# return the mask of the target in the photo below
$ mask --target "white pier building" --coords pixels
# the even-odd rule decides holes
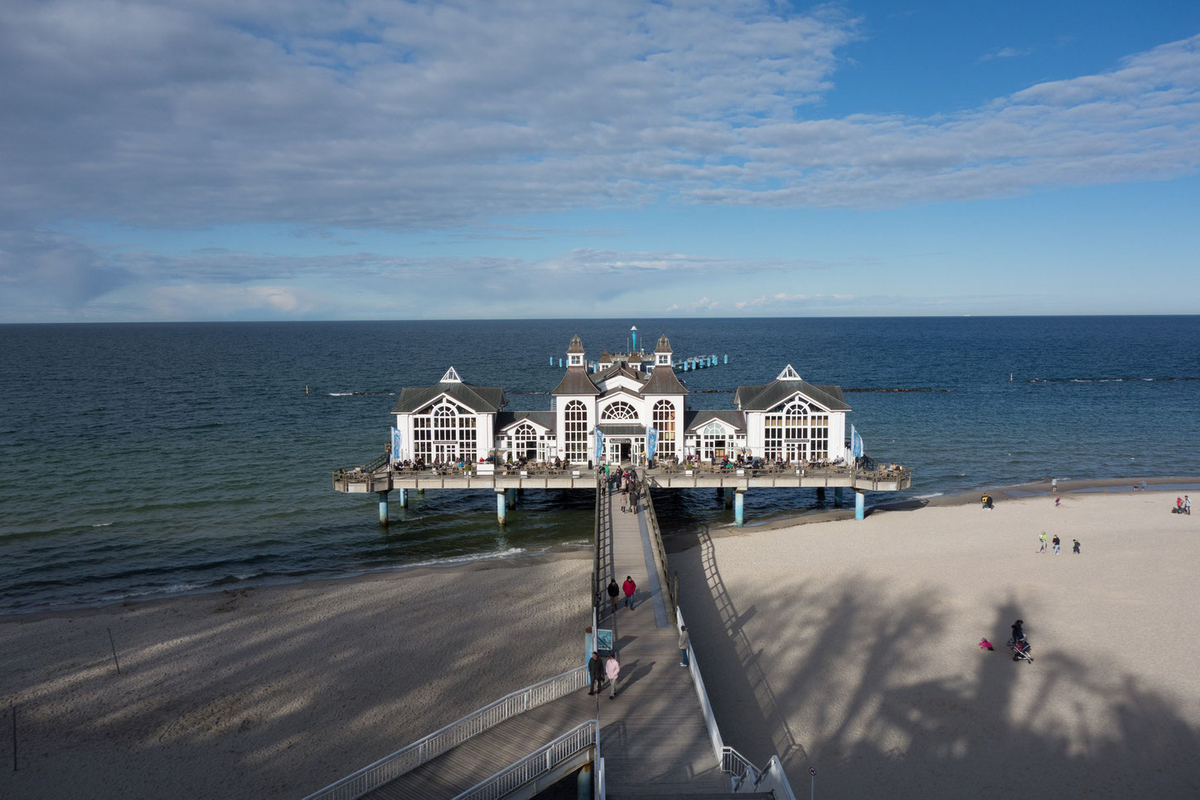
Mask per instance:
[[[643,465],[652,451],[656,462],[676,465],[689,459],[707,462],[742,459],[773,464],[835,464],[852,460],[846,444],[846,415],[850,410],[838,385],[811,385],[789,364],[769,383],[738,387],[734,409],[689,410],[687,390],[675,375],[670,342],[663,334],[652,353],[602,354],[595,372],[589,372],[581,339],[575,335],[567,349],[566,373],[553,391],[550,411],[507,411],[503,387],[478,387],[465,382],[452,366],[434,386],[403,389],[393,412],[400,448],[391,454],[393,462],[420,462],[427,465],[498,460],[502,463],[562,463],[579,466],[601,463]]]
[[[407,505],[407,492],[416,489],[495,490],[499,522],[523,489],[595,489],[604,464],[632,465],[652,489],[716,488],[742,525],[744,492],[752,488],[815,488],[820,498],[831,487],[838,506],[845,487],[856,494],[856,518],[863,519],[866,491],[899,491],[911,487],[911,473],[907,468],[854,458],[846,436],[846,416],[850,409],[839,386],[810,384],[789,364],[768,383],[737,387],[733,409],[693,410],[687,404],[688,391],[676,376],[671,345],[664,334],[650,355],[637,349],[635,338],[628,354],[604,353],[590,365],[578,335],[569,344],[563,377],[553,391],[550,411],[508,411],[504,388],[468,384],[452,365],[435,385],[403,389],[391,413],[394,420],[392,442],[385,454],[364,465],[334,470],[333,485],[338,492],[379,494],[381,523],[388,524],[387,496],[398,489],[401,507]]]

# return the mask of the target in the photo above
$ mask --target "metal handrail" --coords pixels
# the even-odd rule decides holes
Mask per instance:
[[[601,572],[602,530],[602,517],[603,509],[602,498],[605,493],[604,476],[602,471],[598,470],[596,488],[594,546],[594,565],[591,590],[593,602],[593,619],[598,620],[598,612],[602,599],[603,588]]]
[[[679,602],[677,580],[677,572],[673,578],[668,574],[668,563],[665,545],[654,508],[648,484],[644,480],[639,482],[643,492],[642,505],[647,524],[647,528],[654,546],[656,557],[656,564],[659,568],[660,576],[660,582],[668,595],[669,607],[674,616]]]
[[[512,693],[353,773],[306,797],[305,800],[353,800],[391,781],[442,754],[472,737],[516,715],[573,692],[588,684],[587,667],[584,665]]]
[[[726,746],[721,750],[721,764],[720,768],[722,772],[731,775],[733,783],[733,788],[736,793],[747,778],[752,778],[752,785],[756,787],[760,783],[763,773],[744,756],[733,748]]]
[[[599,743],[599,719],[594,719],[581,724],[525,757],[455,797],[454,800],[495,800],[528,783],[586,748]]]

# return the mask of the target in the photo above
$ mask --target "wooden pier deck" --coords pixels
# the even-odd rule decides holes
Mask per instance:
[[[372,800],[430,800],[434,798],[453,798],[535,751],[543,745],[580,724],[596,718],[598,698],[588,695],[586,690],[580,690],[518,715],[466,740],[449,751],[363,796]]]
[[[659,580],[643,513],[621,513],[619,493],[602,500],[602,538],[606,530],[609,538],[604,568],[620,584],[630,575],[638,585],[634,610],[627,610],[622,602],[615,615],[606,611],[600,627],[613,629],[621,669],[616,698],[610,701],[607,688],[600,699],[601,747],[609,798],[714,795],[730,794],[729,778],[720,771],[689,671],[681,667],[677,632],[670,620],[666,596]]]

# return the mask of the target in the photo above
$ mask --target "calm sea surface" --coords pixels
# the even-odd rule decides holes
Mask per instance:
[[[730,407],[735,386],[770,381],[789,362],[810,382],[843,385],[869,455],[914,468],[913,497],[1048,479],[1200,474],[1200,317],[1127,317],[541,321],[68,325],[0,325],[0,611],[20,611],[220,587],[306,579],[546,550],[589,540],[592,503],[587,492],[527,492],[503,532],[497,528],[492,493],[428,492],[403,510],[392,504],[393,525],[380,529],[375,496],[344,496],[331,491],[331,470],[364,462],[383,451],[398,388],[435,383],[450,364],[471,384],[505,386],[512,410],[547,409],[561,371],[556,365],[572,334],[580,333],[590,357],[625,346],[632,323],[650,344],[666,331],[677,357],[728,353],[729,365],[685,374],[692,408]],[[657,502],[667,532],[732,521],[710,492],[675,492]],[[746,495],[746,518],[755,521],[816,508],[814,490],[759,491]],[[881,493],[871,503],[897,499]]]

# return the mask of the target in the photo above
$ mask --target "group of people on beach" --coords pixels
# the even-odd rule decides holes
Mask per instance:
[[[1040,547],[1036,554],[1047,553],[1047,533],[1043,530],[1039,538],[1040,543]],[[1054,554],[1060,554],[1061,539],[1056,533],[1052,538],[1051,542]],[[1079,539],[1073,539],[1073,554],[1081,554],[1081,544]]]
[[[1182,497],[1177,497],[1175,507],[1172,513],[1190,515],[1191,504],[1190,499],[1186,494]]]

